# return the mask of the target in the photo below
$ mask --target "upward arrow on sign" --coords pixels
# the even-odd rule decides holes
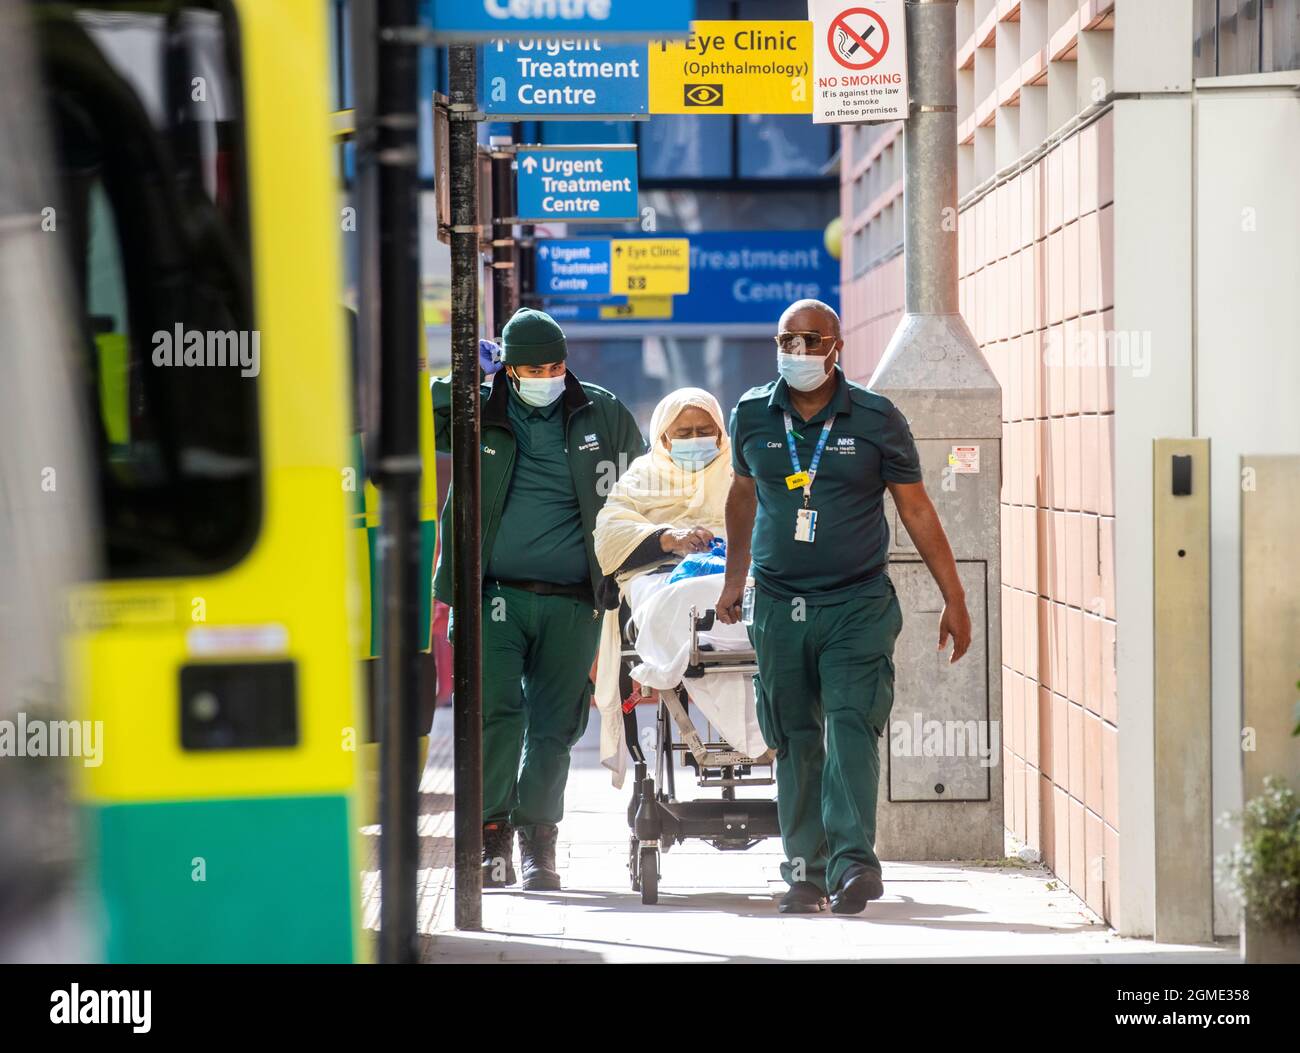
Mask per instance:
[[[537,166],[537,162],[535,158],[531,156],[527,156],[522,163],[523,167],[528,174],[532,174]]]
[[[540,257],[545,258],[549,255],[549,249],[544,245],[538,247],[537,252]]]

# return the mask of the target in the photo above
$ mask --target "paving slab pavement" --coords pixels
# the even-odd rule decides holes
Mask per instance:
[[[484,891],[482,932],[456,932],[452,907],[452,785],[450,712],[439,709],[421,786],[419,922],[423,960],[432,963],[481,962],[591,963],[620,962],[1232,962],[1240,959],[1235,941],[1209,945],[1173,945],[1120,937],[1040,865],[913,862],[884,862],[885,896],[860,915],[781,916],[775,906],[785,887],[779,875],[780,839],[766,841],[745,852],[722,852],[692,840],[662,854],[658,905],[643,906],[628,877],[627,787],[616,791],[598,761],[596,720],[574,753],[557,858],[564,888],[560,893],[523,893],[519,888]],[[366,827],[373,849],[363,877],[364,923],[369,930],[378,927],[377,827]],[[717,790],[696,790],[689,769],[678,769],[678,798],[717,795]]]

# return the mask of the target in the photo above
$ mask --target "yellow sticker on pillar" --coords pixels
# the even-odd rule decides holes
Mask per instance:
[[[685,238],[668,239],[613,239],[611,246],[610,292],[614,295],[645,296],[660,296],[683,295],[689,292],[690,241]]]
[[[810,84],[812,56],[812,24],[806,21],[693,21],[691,35],[684,40],[651,41],[648,61],[650,109],[651,114],[806,114],[812,111]]]

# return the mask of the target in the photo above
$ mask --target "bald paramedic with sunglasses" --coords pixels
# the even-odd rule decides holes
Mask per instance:
[[[951,548],[922,480],[918,454],[906,419],[888,399],[846,378],[837,360],[843,343],[836,311],[818,300],[800,300],[785,310],[778,327],[778,379],[746,392],[730,415],[734,478],[726,503],[727,568],[717,612],[725,624],[745,619],[756,655],[758,720],[766,741],[775,749],[779,818],[786,858],[781,871],[789,887],[779,906],[781,913],[817,913],[829,903],[833,913],[856,914],[884,894],[880,863],[874,849],[880,764],[879,747],[893,705],[893,646],[902,626],[902,612],[886,569],[889,541],[883,498],[888,488],[904,526],[941,590],[945,602],[937,645],[942,649],[952,637],[954,663],[968,650],[972,626]]]

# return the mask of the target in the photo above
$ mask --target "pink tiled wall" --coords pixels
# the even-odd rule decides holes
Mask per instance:
[[[844,368],[849,376],[864,382],[870,377],[903,313],[903,256],[899,254],[872,269],[855,281],[843,284],[841,292],[845,344],[843,352]]]
[[[1112,115],[1106,114],[964,209],[959,222],[961,309],[1003,388],[1002,589],[1003,663],[1003,771],[1007,826],[1027,845],[1040,849],[1046,864],[1100,915],[1116,917],[1119,838],[1117,815],[1117,704],[1115,672],[1113,373],[1103,352],[1113,305]],[[845,367],[855,380],[869,377],[901,314],[904,291],[900,256],[853,280],[851,253],[844,254]]]

